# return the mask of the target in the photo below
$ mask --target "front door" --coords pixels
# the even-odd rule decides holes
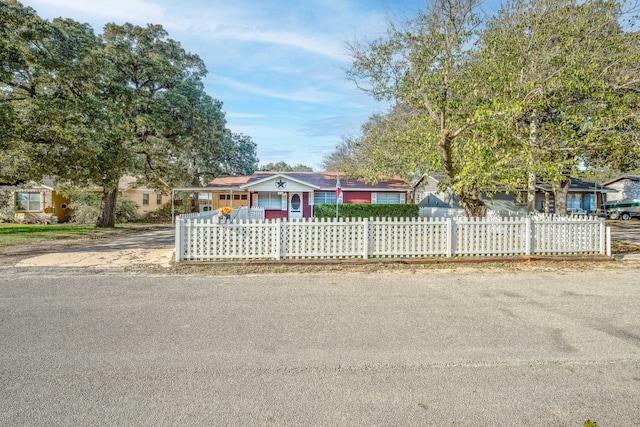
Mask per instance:
[[[288,215],[289,219],[298,219],[303,218],[303,197],[302,193],[290,193],[289,197],[289,210]]]

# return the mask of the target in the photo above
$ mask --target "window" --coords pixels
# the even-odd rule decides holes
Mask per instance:
[[[336,196],[335,192],[314,192],[314,204],[335,204],[336,202]]]
[[[376,194],[375,200],[372,193],[372,204],[400,204],[404,203],[404,194],[398,193],[373,193]]]
[[[143,205],[149,205],[149,194],[147,193],[143,193],[142,197],[142,201]]]
[[[567,208],[570,209],[582,209],[582,199],[581,194],[568,194],[567,197]]]
[[[258,196],[258,207],[261,207],[265,209],[272,210],[282,210],[282,196],[276,192],[260,192]]]
[[[228,194],[220,194],[219,196],[219,200],[230,200],[230,195]]]
[[[247,196],[246,194],[242,194],[241,196],[241,200],[245,200],[245,201],[247,200]]]
[[[26,211],[40,211],[42,204],[42,193],[38,192],[17,192],[16,195],[16,206],[17,210]]]
[[[156,197],[156,203],[157,205],[161,205],[162,203],[162,196],[161,194],[157,194]]]
[[[589,194],[586,203],[587,201],[588,206],[585,206],[585,210],[586,209],[590,211],[594,211],[594,213],[597,209],[596,196],[595,194]]]
[[[234,200],[240,200],[240,195],[238,194],[234,194],[233,199]]]

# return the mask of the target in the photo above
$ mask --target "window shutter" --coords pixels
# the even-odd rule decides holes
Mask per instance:
[[[371,204],[377,204],[377,193],[373,192],[371,194]]]
[[[401,193],[400,196],[400,204],[405,204],[406,202],[406,195],[405,193]]]
[[[286,211],[287,209],[287,200],[288,194],[285,192],[283,192],[281,200],[282,200],[281,204],[282,204],[281,210]]]
[[[308,197],[308,202],[309,206],[314,206],[314,201],[315,193],[312,191],[310,191]]]
[[[252,193],[251,198],[252,207],[257,208],[258,206],[258,193]]]

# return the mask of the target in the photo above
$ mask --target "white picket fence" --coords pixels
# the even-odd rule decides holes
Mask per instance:
[[[574,254],[611,254],[609,228],[605,226],[604,219],[592,217],[540,217],[471,219],[461,218],[361,219],[308,219],[288,221],[280,220],[257,221],[253,220],[219,223],[216,217],[210,215],[201,217],[177,217],[175,239],[176,261],[192,260],[241,259],[300,259],[385,258],[476,256],[561,255]]]

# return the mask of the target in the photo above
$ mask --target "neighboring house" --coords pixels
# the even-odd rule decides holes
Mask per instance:
[[[443,189],[440,188],[441,183],[445,178],[445,174],[434,174],[430,175],[423,175],[413,186],[413,202],[423,207],[442,208],[461,208],[458,199],[454,197],[452,192],[449,188]]]
[[[577,178],[572,176],[567,197],[567,208],[570,213],[600,213],[600,207],[604,201],[604,195],[615,191]],[[454,209],[462,208],[457,197],[453,196],[450,191],[440,189],[439,184],[445,177],[442,173],[424,176],[414,184],[413,194],[415,202],[422,207]],[[501,192],[497,193],[491,198],[480,196],[486,204],[488,210],[502,212],[526,212],[527,206],[527,193],[525,189],[518,192],[507,193]],[[539,180],[536,185],[535,211],[553,213],[555,209],[555,203],[552,185]]]
[[[144,216],[149,213],[157,210],[161,208],[166,204],[171,202],[171,191],[169,186],[165,184],[165,188],[161,191],[138,184],[139,180],[135,177],[131,176],[123,176],[118,183],[118,188],[119,196],[123,197],[136,203],[138,207],[137,212],[138,216]]]
[[[226,206],[236,208],[242,206],[249,206],[249,195],[248,190],[239,188],[243,185],[252,177],[249,176],[223,176],[215,179],[206,185],[206,193],[211,194],[210,201],[210,210],[217,210]],[[202,195],[205,193],[199,193]]]
[[[570,184],[567,195],[567,209],[569,213],[579,213],[600,214],[602,206],[608,194],[616,191],[597,184],[579,179],[574,177],[570,177]],[[536,203],[535,207],[537,211],[546,212],[546,205],[549,205],[549,213],[554,213],[554,197],[552,185],[538,180],[536,187]]]
[[[257,172],[250,176],[216,178],[202,190],[213,193],[213,209],[225,206],[237,207],[242,206],[260,207],[265,209],[265,219],[279,218],[290,219],[313,217],[315,204],[336,204],[336,195],[337,173],[323,172]],[[360,180],[341,175],[342,203],[387,204],[405,204],[412,187],[400,179],[381,179],[375,184],[370,184]]]
[[[624,175],[601,184],[608,189],[615,190],[615,192],[607,193],[606,201],[609,202],[624,200],[633,200],[640,201],[640,176],[628,175]]]
[[[7,201],[13,209],[15,220],[22,222],[32,223],[53,222],[65,222],[69,220],[70,212],[68,208],[69,201],[55,190],[55,183],[50,179],[46,178],[40,183],[31,183],[27,185],[15,186],[17,185],[0,185],[0,191],[5,191],[8,195]]]

